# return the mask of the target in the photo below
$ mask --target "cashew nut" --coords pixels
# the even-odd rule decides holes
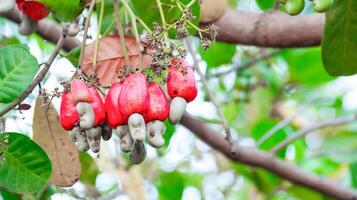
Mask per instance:
[[[123,152],[129,152],[133,150],[134,146],[133,138],[132,138],[130,134],[128,125],[120,125],[122,126],[117,126],[116,130],[117,130],[118,135],[121,141],[120,142],[120,147]]]
[[[33,21],[30,19],[25,15],[21,13],[20,12],[20,17],[21,21],[20,28],[19,26],[18,32],[22,35],[26,36],[32,34],[37,28],[38,23],[37,21]]]
[[[78,104],[77,102],[76,109],[77,111],[80,116],[80,120],[79,124],[82,129],[90,129],[94,127],[94,123],[95,117],[94,112],[92,107],[89,103],[85,102],[79,102]]]
[[[95,153],[99,152],[100,148],[100,143],[102,130],[101,127],[95,127],[97,128],[92,128],[88,130],[86,130],[87,141],[92,152]]]
[[[139,164],[144,161],[144,160],[146,156],[146,149],[144,143],[140,142],[135,142],[134,148],[132,152],[130,153],[129,157],[132,163],[135,164]]]
[[[186,108],[187,102],[184,98],[180,97],[176,97],[171,100],[170,108],[169,119],[172,124],[174,124],[178,123],[181,119],[181,118],[184,113]]]
[[[143,116],[137,113],[135,113],[129,116],[128,122],[129,130],[131,135],[135,142],[136,141],[142,142],[145,138],[146,131],[145,128],[145,122]]]
[[[146,137],[150,145],[156,148],[162,147],[165,143],[165,141],[163,137],[164,132],[165,134],[166,127],[164,123],[162,121],[158,120],[155,120],[148,123],[147,122],[146,129],[146,133],[147,133]]]

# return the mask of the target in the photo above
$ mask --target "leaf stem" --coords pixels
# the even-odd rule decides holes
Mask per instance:
[[[156,3],[158,7],[162,23],[163,26],[165,30],[164,36],[166,41],[169,41],[169,39],[166,29],[167,24],[165,18],[164,13],[162,7],[161,1],[160,0],[156,0]]]
[[[101,2],[101,6],[99,19],[98,26],[98,30],[95,43],[95,48],[93,58],[93,73],[95,74],[97,59],[98,50],[99,46],[99,37],[101,32],[101,28],[103,19],[104,13],[105,0],[102,0]]]
[[[83,36],[81,46],[81,50],[79,59],[80,63],[80,67],[78,69],[82,67],[83,63],[83,59],[86,45],[86,41],[89,27],[90,23],[91,16],[96,2],[96,0],[92,0],[88,11],[88,15],[87,15],[85,23]],[[78,71],[77,69],[76,73]]]
[[[117,25],[117,28],[119,32],[119,36],[122,49],[123,53],[125,59],[126,67],[130,67],[130,62],[128,53],[126,44],[124,32],[120,17],[119,12],[119,4],[118,0],[113,0],[114,6],[114,12]]]

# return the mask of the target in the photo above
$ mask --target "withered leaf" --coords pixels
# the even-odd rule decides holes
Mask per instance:
[[[79,178],[81,171],[81,166],[79,158],[79,154],[77,149],[74,143],[70,139],[66,131],[61,127],[59,117],[54,107],[51,102],[48,113],[41,105],[42,103],[41,98],[38,98],[36,102],[34,115],[33,122],[33,138],[44,150],[47,154],[51,161],[53,170],[51,177],[50,182],[58,186],[67,187],[73,185]]]
[[[120,42],[119,37],[109,36],[111,37],[103,37],[99,39],[99,45],[98,49],[96,66],[95,71],[93,65],[93,59],[95,48],[95,42],[87,45],[85,49],[83,60],[83,64],[82,69],[87,76],[93,75],[93,74],[94,70],[96,74],[99,79],[99,83],[103,86],[110,86],[111,84],[119,81],[118,76],[120,76],[122,72],[125,65],[125,60]],[[151,64],[152,60],[151,56],[148,53],[142,56],[143,67],[141,69],[139,55],[140,51],[136,41],[133,37],[126,36],[125,39],[129,57],[130,62],[130,66],[133,71],[137,69],[141,70]],[[147,44],[142,43],[143,47],[145,48]]]

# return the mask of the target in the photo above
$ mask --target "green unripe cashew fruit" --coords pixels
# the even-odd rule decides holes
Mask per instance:
[[[313,6],[315,11],[318,12],[325,12],[329,10],[332,6],[333,4],[333,0],[312,0]]]
[[[291,15],[297,15],[302,12],[302,11],[304,8],[305,4],[304,0],[282,0],[281,3],[284,4],[285,4],[285,8],[288,14]]]

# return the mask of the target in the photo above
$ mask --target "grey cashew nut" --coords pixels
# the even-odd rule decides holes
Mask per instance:
[[[4,13],[9,11],[13,9],[15,6],[16,1],[14,0],[0,0],[0,13]]]
[[[131,114],[128,120],[128,124],[130,133],[135,142],[137,142],[135,141],[141,142],[145,139],[146,131],[145,126],[145,122],[143,116],[137,113]]]
[[[87,141],[86,134],[84,130],[81,130],[77,135],[76,137],[77,141],[77,146],[78,150],[83,151],[85,152],[89,150],[90,148]]]
[[[162,147],[165,143],[165,141],[163,137],[164,132],[165,134],[166,127],[164,123],[162,121],[158,120],[155,120],[148,123],[147,122],[146,129],[146,136],[148,143],[152,146],[156,148]]]
[[[67,36],[71,37],[75,37],[79,32],[80,31],[79,27],[78,22],[71,22],[73,23],[66,24],[67,30]]]
[[[181,119],[184,113],[186,108],[187,102],[184,98],[180,97],[174,97],[171,102],[170,106],[169,119],[172,124],[174,124],[178,123]]]
[[[80,120],[79,124],[82,129],[90,129],[94,127],[94,123],[95,117],[93,109],[91,105],[92,104],[90,104],[86,102],[79,102],[78,104],[77,102],[76,109],[77,111],[80,116]]]
[[[129,129],[128,125],[120,125],[122,126],[117,126],[116,131],[117,129],[117,133],[120,139],[120,147],[123,152],[129,152],[133,150],[134,146],[133,138],[132,137],[129,131]]]
[[[111,138],[112,134],[112,129],[109,125],[105,123],[105,124],[101,126],[102,128],[102,136],[103,140],[107,141]]]
[[[143,162],[145,160],[146,156],[146,150],[145,146],[143,142],[135,142],[134,148],[132,152],[130,153],[129,157],[133,165],[134,164],[139,164]]]
[[[87,141],[92,152],[94,153],[98,153],[100,149],[100,145],[101,137],[102,130],[101,127],[96,127],[88,130],[86,130]]]
[[[37,21],[33,21],[30,19],[25,15],[21,13],[20,12],[20,17],[21,21],[20,26],[18,30],[18,32],[22,35],[26,36],[31,34],[37,29],[38,23]]]

